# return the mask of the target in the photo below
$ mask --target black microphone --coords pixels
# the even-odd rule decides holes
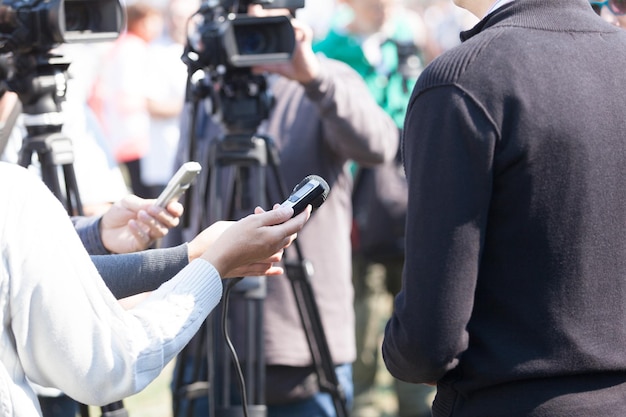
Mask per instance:
[[[327,182],[319,176],[315,175],[310,175],[305,178],[297,185],[294,188],[291,194],[280,206],[293,207],[295,216],[300,213],[310,204],[314,210],[320,207],[324,202],[329,194],[330,188]]]

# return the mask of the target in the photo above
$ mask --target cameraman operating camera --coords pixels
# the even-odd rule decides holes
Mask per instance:
[[[312,225],[300,231],[298,239],[306,258],[312,262],[315,272],[312,284],[337,376],[349,406],[352,399],[351,364],[355,358],[353,291],[351,279],[351,249],[350,245],[352,181],[347,162],[353,160],[363,166],[373,166],[393,159],[398,143],[398,134],[394,122],[374,101],[360,76],[345,64],[316,55],[312,49],[312,31],[300,21],[292,20],[295,36],[295,48],[290,62],[265,64],[252,67],[253,74],[266,74],[274,102],[267,119],[260,125],[259,132],[272,138],[280,155],[279,173],[286,184],[296,184],[310,173],[318,174],[327,180],[331,187],[327,200],[311,217]],[[297,307],[287,276],[267,281],[267,294],[264,305],[264,351],[266,366],[265,392],[268,416],[335,416],[331,395],[319,391],[305,333],[299,318]],[[210,117],[210,113],[198,111],[198,125],[202,127],[195,144],[194,160],[208,161],[211,145],[223,135],[223,128]],[[216,203],[204,200],[199,188],[195,187],[191,212],[190,225],[183,233],[195,233],[202,223],[202,208]],[[269,10],[250,4],[248,13],[255,16],[290,13],[288,9]],[[190,144],[184,131],[179,146],[178,163],[186,161]],[[195,416],[207,415],[207,401],[204,397],[193,402]],[[268,176],[269,199],[279,198],[279,191]],[[170,244],[178,244],[173,232],[164,240]],[[294,260],[296,254],[285,252],[286,260]],[[186,415],[183,406],[179,415]]]

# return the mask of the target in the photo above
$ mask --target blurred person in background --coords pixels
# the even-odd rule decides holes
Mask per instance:
[[[319,39],[325,36],[329,29],[336,11],[338,0],[310,0],[305,2],[305,7],[297,10],[296,12],[296,16],[299,20],[304,22],[312,28],[314,39]]]
[[[603,1],[590,1],[592,7],[596,13],[609,23],[621,28],[626,29],[626,1],[622,0],[605,0]]]
[[[472,27],[478,22],[478,19],[468,11],[457,6],[453,0],[434,0],[430,1],[410,0],[406,1],[408,7],[418,12],[423,18],[428,29],[429,37],[429,49],[431,59],[437,56],[443,52],[461,43],[459,33]]]
[[[88,102],[96,115],[103,129],[104,135],[117,162],[124,167],[131,191],[141,197],[146,197],[150,194],[141,179],[141,160],[149,148],[150,117],[147,100],[153,86],[148,75],[153,70],[149,65],[148,45],[163,32],[163,18],[161,10],[154,6],[146,0],[141,0],[126,5],[127,28],[113,43],[103,58],[102,63],[96,76]]]
[[[356,176],[353,197],[353,279],[355,290],[355,302],[357,357],[353,365],[355,400],[352,415],[356,417],[381,416],[388,406],[381,402],[380,393],[383,389],[379,381],[380,347],[384,326],[390,315],[392,297],[399,292],[404,256],[404,227],[408,194],[399,151],[394,147],[395,160],[375,167],[352,166]],[[409,10],[396,0],[342,0],[344,17],[338,16],[325,38],[314,44],[314,50],[346,63],[356,70],[364,80],[372,96],[383,110],[392,117],[398,130],[401,130],[408,102],[415,82],[426,62],[425,53],[428,42],[426,25],[419,15]],[[434,394],[434,388],[417,384],[410,384],[393,378],[392,389],[398,404],[398,415],[402,417],[422,417],[430,415],[430,407]]]
[[[169,0],[164,11],[165,23],[165,32],[148,46],[149,70],[145,75],[150,88],[147,97],[147,104],[149,115],[149,147],[141,161],[141,180],[148,190],[148,198],[156,198],[165,187],[173,174],[179,168],[174,166],[176,151],[180,135],[180,116],[186,96],[187,76],[187,67],[181,59],[187,39],[187,23],[190,16],[197,11],[200,4],[197,0]]]

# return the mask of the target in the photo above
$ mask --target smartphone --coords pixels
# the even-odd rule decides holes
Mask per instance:
[[[330,188],[326,181],[322,178],[316,175],[309,175],[296,186],[289,197],[280,205],[282,206],[293,207],[295,216],[302,212],[310,203],[315,211],[327,198]]]
[[[201,172],[201,166],[198,162],[190,161],[183,164],[169,181],[166,187],[158,197],[155,204],[163,208],[173,200],[177,200],[191,185],[196,176]]]

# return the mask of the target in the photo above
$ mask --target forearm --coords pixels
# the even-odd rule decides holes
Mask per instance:
[[[109,303],[107,308],[88,285],[77,285],[78,293],[71,291],[68,307],[65,312],[45,310],[30,317],[38,320],[38,325],[30,327],[28,337],[37,347],[30,352],[25,360],[34,365],[29,374],[33,381],[46,386],[54,386],[81,402],[94,405],[108,404],[133,395],[145,388],[182,349],[196,333],[210,312],[221,299],[221,281],[217,271],[206,262],[198,260],[186,268],[160,288],[150,293],[149,297],[131,310],[125,311],[118,305]],[[52,346],[49,342],[51,333],[60,341]],[[64,363],[61,370],[53,364]],[[73,296],[82,297],[80,301]]]
[[[114,296],[119,299],[144,292],[153,291],[180,271],[188,264],[187,244],[183,244],[176,247],[150,250],[130,254],[108,255],[95,255],[91,257],[92,260],[107,286]]]
[[[317,78],[313,81],[304,85],[306,95],[319,109],[325,135],[331,146],[337,149],[338,153],[342,154],[364,166],[370,166],[392,160],[396,154],[399,138],[398,130],[394,122],[375,101],[363,81],[357,73],[346,65],[332,60],[322,59],[322,68]]]

